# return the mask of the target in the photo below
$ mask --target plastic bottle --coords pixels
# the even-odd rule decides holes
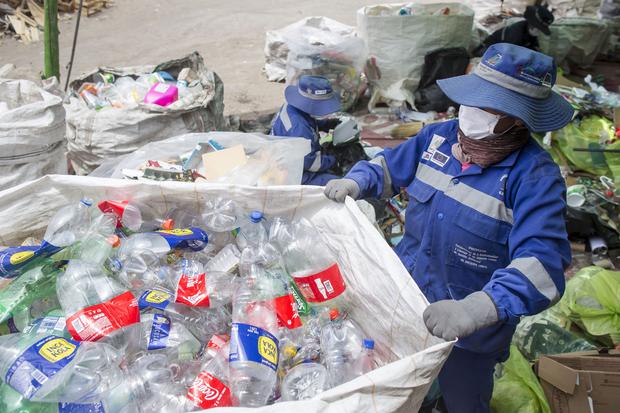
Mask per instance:
[[[357,376],[354,363],[359,357],[362,351],[362,336],[358,327],[349,319],[343,319],[338,310],[334,308],[330,312],[330,322],[324,326],[321,335],[321,349],[323,360],[329,375],[329,383],[330,387],[334,387],[349,381]]]
[[[237,247],[233,244],[228,244],[222,249],[212,258],[208,262],[205,267],[206,272],[215,271],[226,272],[233,275],[238,269],[240,260],[241,253]]]
[[[213,271],[206,274],[203,266],[199,261],[182,258],[174,267],[174,271],[175,277],[172,281],[171,286],[175,292],[175,301],[184,304],[191,306],[206,307],[218,307],[232,303],[232,297],[234,288],[232,276],[228,273]]]
[[[102,267],[79,260],[71,260],[64,274],[58,277],[57,284],[57,292],[58,298],[66,317],[68,331],[75,340],[86,341],[97,341],[103,339],[117,348],[124,349],[137,344],[134,329],[128,328],[139,321],[140,317],[138,303],[132,292],[115,280],[107,276],[103,271]]]
[[[286,225],[281,222],[272,232],[271,237],[279,246],[282,252],[286,268],[293,278],[297,286],[307,302],[313,305],[330,307],[337,306],[343,306],[346,301],[344,294],[346,290],[346,285],[335,256],[320,236],[317,229],[306,219],[301,219],[293,223]]]
[[[328,375],[326,368],[322,364],[311,362],[300,364],[292,368],[286,375],[281,386],[281,393],[283,401],[300,400],[310,399],[327,389]]]
[[[236,240],[237,245],[241,251],[250,246],[257,246],[268,241],[268,233],[262,221],[264,218],[262,212],[258,211],[252,211],[249,216],[249,222],[241,226],[239,229]]]
[[[103,343],[80,342],[53,335],[19,334],[0,336],[0,346],[3,350],[0,354],[0,376],[3,380],[26,398],[33,401],[88,403],[99,401],[111,391],[123,383],[125,376],[119,365],[122,359],[120,352]]]
[[[276,383],[276,373],[279,359],[278,340],[276,336],[278,329],[278,322],[275,310],[271,301],[273,292],[260,289],[261,283],[256,276],[247,276],[239,280],[240,285],[236,292],[233,304],[233,322],[231,332],[230,357],[231,383],[234,405],[249,407],[256,407],[265,405],[273,391]]]
[[[201,350],[201,344],[187,328],[181,322],[161,313],[142,314],[140,322],[140,349],[148,351],[155,351],[164,352],[172,358],[184,360],[193,358]]]
[[[175,225],[174,220],[163,218],[163,214],[161,214],[152,206],[143,202],[123,200],[106,200],[99,202],[98,207],[102,212],[113,214],[117,219],[117,227],[124,227],[133,232],[142,231],[169,230],[173,229]]]
[[[202,365],[200,372],[195,379],[188,391],[186,397],[193,406],[187,411],[194,411],[211,408],[233,406],[230,385],[230,377],[228,355],[229,357],[229,343],[224,343],[217,351],[214,356]]]
[[[375,343],[373,339],[364,338],[362,344],[362,352],[358,358],[355,362],[354,372],[355,376],[359,376],[367,373],[375,369],[376,366],[374,356],[374,349]]]
[[[217,232],[226,232],[234,230],[240,227],[243,221],[241,209],[235,201],[229,199],[215,198],[206,201],[204,208],[206,212],[202,214],[202,219],[206,228],[210,231]]]

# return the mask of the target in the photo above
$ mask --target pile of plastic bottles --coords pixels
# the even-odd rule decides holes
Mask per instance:
[[[141,103],[152,104],[163,106],[168,106],[187,95],[191,88],[199,86],[196,74],[189,68],[183,68],[176,79],[169,73],[165,71],[160,71],[135,77],[129,76],[116,77],[111,73],[96,73],[92,82],[86,82],[82,84],[77,92],[80,99],[91,109],[100,110],[106,108],[123,108],[134,107]]]
[[[291,222],[278,217],[268,220],[258,211],[242,211],[234,201],[219,199],[207,201],[200,216],[182,208],[171,209],[163,216],[148,204],[131,201],[83,199],[58,210],[50,220],[41,243],[8,248],[0,251],[0,375],[0,412],[185,412],[225,406],[255,407],[283,401],[310,399],[328,389],[375,369],[374,340],[365,337],[359,326],[347,315],[347,287],[334,254],[313,225],[304,218]]]

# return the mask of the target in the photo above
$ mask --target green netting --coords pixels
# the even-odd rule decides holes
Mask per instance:
[[[500,377],[495,379],[493,395],[491,402],[491,410],[495,413],[550,413],[551,411],[541,386],[529,363],[519,351],[516,346],[511,345],[509,359],[498,368]]]

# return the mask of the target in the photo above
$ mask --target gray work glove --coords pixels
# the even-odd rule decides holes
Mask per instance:
[[[360,188],[356,181],[346,178],[329,181],[325,188],[324,193],[328,198],[338,202],[344,202],[347,196],[349,196],[355,199],[359,196],[360,192]]]
[[[425,310],[423,314],[424,321],[427,328],[433,335],[450,341],[458,338],[464,338],[483,328],[496,324],[499,320],[497,309],[493,301],[487,293],[479,291],[469,295],[461,300],[443,300],[430,304]]]

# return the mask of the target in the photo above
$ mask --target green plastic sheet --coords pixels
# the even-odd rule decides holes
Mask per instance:
[[[493,413],[551,413],[549,405],[539,382],[532,369],[530,364],[520,352],[516,346],[511,345],[509,359],[496,369],[496,377],[493,394],[491,402],[491,409]]]
[[[560,308],[570,319],[582,327],[586,333],[601,339],[604,343],[608,338],[611,342],[605,344],[614,345],[620,343],[620,271],[607,270],[599,267],[586,267],[578,272],[574,277],[567,282],[565,294],[560,303]]]

